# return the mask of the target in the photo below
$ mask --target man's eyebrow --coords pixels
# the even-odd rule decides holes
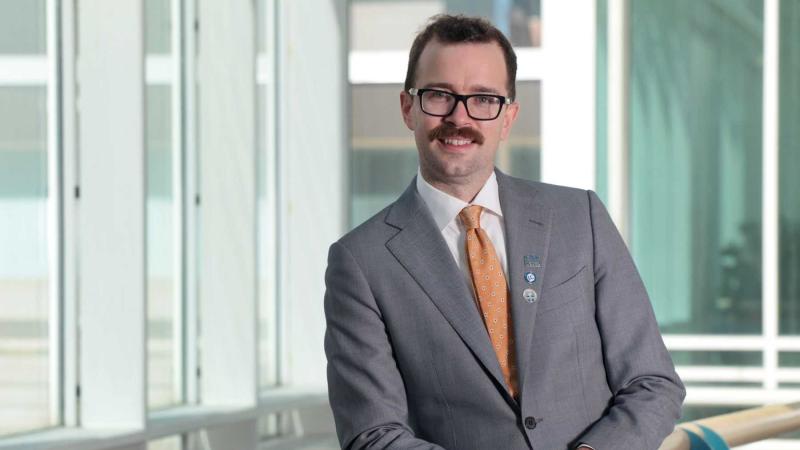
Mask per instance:
[[[502,95],[497,89],[489,87],[482,85],[475,85],[470,88],[469,93],[484,93],[496,95]],[[436,88],[445,89],[450,91],[455,92],[452,84],[444,82],[436,82],[432,83],[429,83],[424,86],[424,88]]]
[[[429,83],[424,86],[424,88],[439,88],[454,91],[453,87],[451,84],[443,82],[437,82],[435,83]]]

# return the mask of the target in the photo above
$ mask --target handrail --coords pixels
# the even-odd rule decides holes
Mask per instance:
[[[679,424],[675,431],[664,440],[659,450],[691,450],[690,441],[688,431],[700,436],[704,435],[701,426],[711,430],[724,440],[731,447],[742,445],[778,436],[778,435],[800,429],[800,402],[795,403],[764,406],[706,418],[691,422]]]

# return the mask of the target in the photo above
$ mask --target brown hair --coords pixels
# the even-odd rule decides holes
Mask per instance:
[[[484,43],[497,42],[503,51],[506,65],[507,77],[507,87],[510,99],[515,100],[515,84],[517,67],[516,56],[510,43],[500,30],[495,27],[486,19],[461,15],[450,15],[442,14],[431,17],[428,24],[416,37],[412,45],[409,56],[408,67],[404,85],[405,91],[413,87],[417,65],[421,54],[427,44],[434,38],[443,44],[472,43]]]

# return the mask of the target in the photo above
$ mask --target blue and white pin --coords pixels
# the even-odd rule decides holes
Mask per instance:
[[[535,283],[537,278],[535,273],[529,271],[524,274],[525,281],[529,284],[531,284],[531,285]]]
[[[540,268],[541,266],[541,260],[539,256],[537,255],[525,255],[523,258],[524,263],[525,267]]]

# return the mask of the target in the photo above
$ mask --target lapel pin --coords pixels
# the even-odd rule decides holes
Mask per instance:
[[[541,261],[539,256],[537,255],[525,255],[523,259],[524,259],[524,265],[527,267],[541,268]]]
[[[531,272],[526,272],[524,275],[525,279],[528,284],[534,284],[536,280],[536,276],[535,273]]]
[[[523,290],[523,298],[529,303],[534,303],[538,300],[538,296],[535,290],[530,288]]]

